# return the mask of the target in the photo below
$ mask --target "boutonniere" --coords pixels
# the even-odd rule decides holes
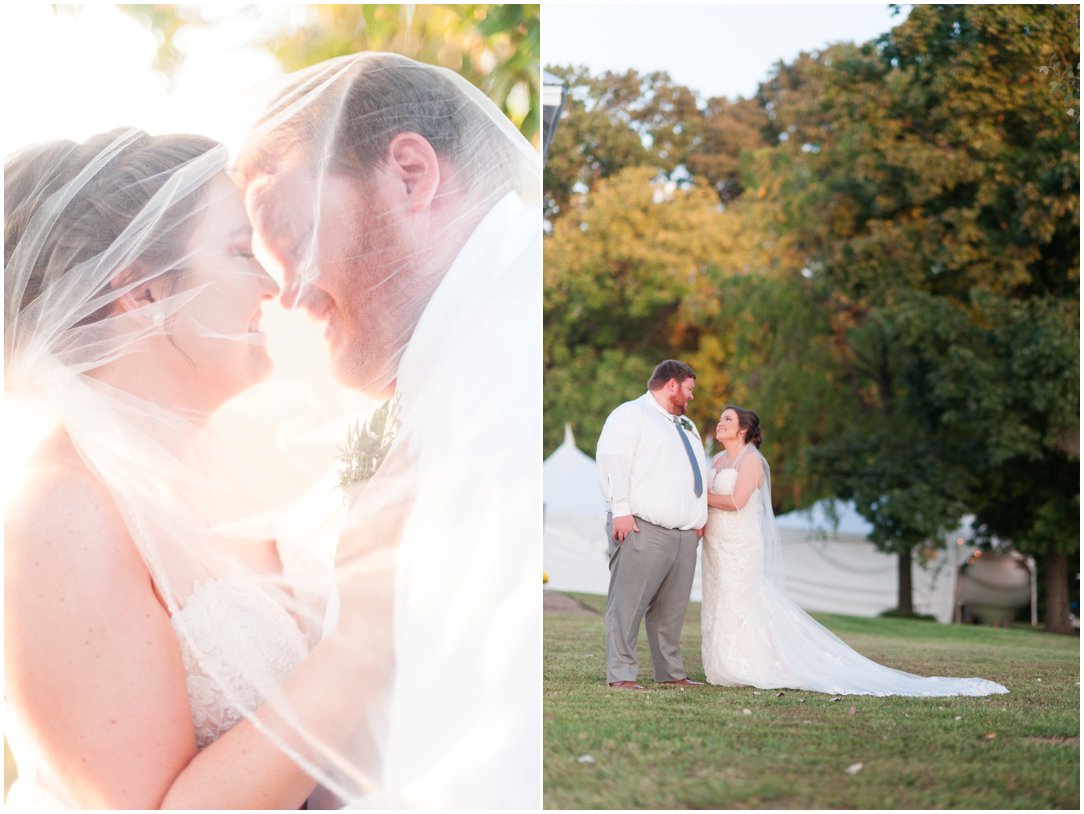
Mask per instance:
[[[349,490],[353,486],[364,482],[374,475],[393,444],[399,428],[399,398],[393,398],[386,401],[362,423],[358,421],[348,428],[345,446],[340,448],[341,465],[338,472],[340,487]]]
[[[691,432],[694,430],[694,426],[688,419],[683,416],[679,419],[682,428]]]

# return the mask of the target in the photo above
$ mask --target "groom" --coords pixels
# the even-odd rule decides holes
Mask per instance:
[[[536,207],[538,160],[481,94],[432,68],[392,54],[362,54],[330,61],[305,77],[268,113],[237,167],[256,231],[284,272],[283,300],[325,321],[336,377],[376,398],[394,397],[401,425],[388,461],[409,469],[405,499],[391,515],[397,537],[394,604],[394,675],[379,777],[378,807],[457,808],[540,808],[541,642],[538,604],[541,418],[541,214]],[[373,512],[387,526],[389,513]]]
[[[686,677],[679,642],[696,566],[696,549],[707,518],[705,453],[696,427],[683,415],[695,387],[695,373],[688,365],[672,359],[658,364],[648,382],[648,392],[637,399],[618,406],[607,418],[597,445],[596,460],[600,484],[609,507],[607,526],[610,555],[610,577],[606,616],[607,682],[617,690],[645,690],[637,681],[636,645],[641,619],[645,619],[656,682],[689,686],[702,684]]]

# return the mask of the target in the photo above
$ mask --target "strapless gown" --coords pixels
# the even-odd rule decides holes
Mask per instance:
[[[709,684],[751,686],[765,689],[786,688],[834,694],[889,696],[977,696],[1009,692],[1004,686],[981,678],[922,677],[886,667],[862,656],[800,609],[764,572],[759,488],[741,510],[731,512],[710,508],[702,550],[702,660]],[[727,495],[733,492],[738,470],[724,469],[713,475],[712,492]]]
[[[199,584],[182,608],[171,618],[181,649],[196,740],[201,750],[242,720],[241,709],[253,709],[261,702],[258,688],[281,683],[306,655],[308,646],[294,619],[274,600],[251,582],[240,579],[211,579]],[[5,734],[17,763],[18,777],[8,795],[4,806],[10,810],[73,808],[59,779],[42,758],[21,726],[13,709],[6,708]]]

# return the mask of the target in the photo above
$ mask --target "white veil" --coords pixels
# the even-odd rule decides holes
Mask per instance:
[[[252,258],[247,235],[221,234],[241,200],[222,174],[232,166],[224,148],[197,136],[153,137],[132,129],[26,149],[5,166],[5,454],[9,486],[57,428],[111,497],[172,621],[192,673],[325,790],[313,803],[365,806],[536,807],[540,804],[539,478],[540,434],[540,172],[538,155],[486,97],[455,74],[391,55],[370,54],[333,60],[296,76],[253,132],[232,174],[242,184],[261,239],[288,236],[296,259],[286,273],[288,296],[326,317],[343,378],[375,397],[392,397],[395,430],[373,447],[371,426],[358,433],[376,471],[348,490],[355,495],[333,565],[307,551],[305,533],[289,534],[300,546],[283,547],[286,506],[271,506],[236,468],[217,465],[238,455],[210,419],[224,401],[268,375],[258,306],[276,290]],[[229,582],[292,621],[307,653],[286,671],[273,669],[223,614],[220,637],[193,623],[186,607],[205,584]],[[350,139],[378,120],[389,137],[424,123],[438,179],[414,175],[419,142],[409,144],[401,190],[359,186],[358,209],[329,207],[324,187],[369,177],[388,141],[367,156]],[[361,258],[369,275],[343,302],[321,288],[329,262],[348,266]],[[284,192],[265,184],[285,156],[305,171],[302,183]],[[267,540],[279,539],[278,568],[262,567]],[[400,199],[423,186],[428,190],[424,208]],[[324,608],[333,593],[339,606],[329,623]]]
[[[376,398],[385,398],[399,427],[386,460],[354,499],[339,547],[339,576],[367,567],[373,549],[394,555],[394,674],[375,734],[379,781],[373,794],[356,787],[345,800],[365,806],[538,807],[539,803],[541,681],[539,573],[541,422],[541,163],[539,154],[482,92],[453,72],[387,53],[363,53],[330,60],[291,77],[247,138],[236,165],[256,227],[271,262],[284,272],[284,300],[324,321],[338,378]]]

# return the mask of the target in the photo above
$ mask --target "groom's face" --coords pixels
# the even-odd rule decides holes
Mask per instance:
[[[315,318],[326,323],[325,333],[335,374],[341,381],[374,396],[387,395],[393,388],[398,361],[425,304],[413,289],[412,260],[419,254],[397,200],[394,181],[379,171],[366,180],[340,174],[328,174],[318,183],[308,171],[298,168],[257,180],[249,187],[247,199],[256,229],[273,260],[283,269],[283,305],[304,307]]]
[[[695,379],[690,377],[679,383],[676,379],[671,379],[667,384],[669,400],[670,412],[675,415],[684,415],[688,402],[692,400],[695,383]]]

